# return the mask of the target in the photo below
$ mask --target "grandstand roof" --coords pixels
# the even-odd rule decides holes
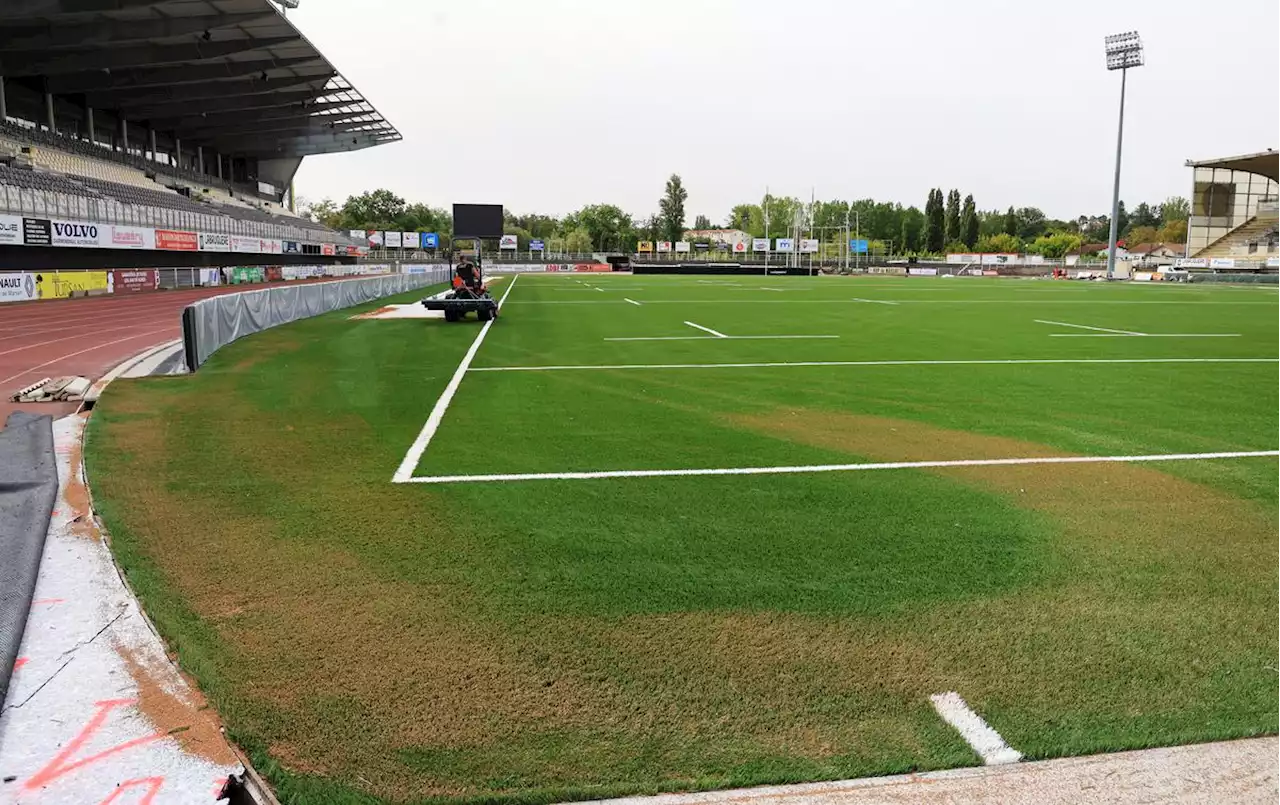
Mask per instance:
[[[1185,164],[1189,167],[1197,167],[1220,168],[1248,172],[1264,176],[1274,181],[1280,181],[1280,153],[1270,149],[1263,152],[1223,158],[1199,161],[1188,160]]]
[[[3,0],[0,4],[0,74],[7,79],[44,78],[48,91],[60,96],[83,96],[86,104],[174,134],[189,143],[210,146],[223,153],[272,158],[356,150],[401,139],[401,135],[268,0]]]

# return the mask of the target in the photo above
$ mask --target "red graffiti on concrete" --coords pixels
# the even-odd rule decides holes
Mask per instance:
[[[111,805],[126,789],[147,786],[148,790],[138,802],[137,805],[150,805],[164,783],[164,777],[150,777],[130,780],[122,783],[106,798],[98,805]]]
[[[44,767],[23,784],[23,789],[31,790],[44,786],[68,773],[134,747],[155,741],[165,737],[165,733],[158,733],[133,739],[73,762],[67,761],[97,734],[113,710],[137,703],[132,699],[116,699],[95,702],[96,711],[93,717],[67,745]],[[144,805],[154,796],[154,792],[143,800]]]

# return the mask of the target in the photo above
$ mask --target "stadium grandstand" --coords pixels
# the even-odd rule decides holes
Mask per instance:
[[[269,0],[7,0],[0,4],[0,250],[7,266],[29,265],[38,253],[43,265],[56,264],[53,247],[75,245],[78,252],[120,249],[169,250],[160,262],[169,265],[244,262],[244,251],[276,255],[271,262],[289,262],[289,257],[351,259],[368,245],[292,213],[289,188],[303,157],[362,149],[402,139],[400,135]],[[59,221],[95,226],[92,237],[58,243]],[[157,264],[134,250],[130,260]]]
[[[1272,149],[1263,152],[1201,161],[1189,161],[1185,164],[1193,169],[1193,187],[1187,239],[1187,256],[1192,259],[1276,263],[1280,238],[1277,185],[1280,178],[1280,154]]]

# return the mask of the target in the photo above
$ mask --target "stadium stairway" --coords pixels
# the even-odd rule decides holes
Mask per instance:
[[[1204,258],[1240,256],[1246,254],[1248,244],[1267,239],[1268,234],[1273,236],[1280,225],[1280,214],[1273,212],[1256,215],[1191,256]]]

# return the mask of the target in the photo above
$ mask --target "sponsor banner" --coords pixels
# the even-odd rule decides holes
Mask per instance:
[[[238,253],[259,253],[262,249],[262,242],[260,238],[253,237],[230,236],[230,243],[231,251]]]
[[[499,241],[499,246],[500,250],[514,250],[518,249],[518,236],[511,234],[503,234]]]
[[[420,248],[421,240],[421,234],[416,232],[404,232],[402,235],[402,244],[403,248],[409,248],[416,249]]]
[[[34,274],[29,273],[0,273],[0,303],[25,301],[29,301],[38,298]]]
[[[1029,255],[1028,259],[1030,264],[1037,265],[1044,264],[1045,260],[1044,256],[1040,255]]]
[[[1174,261],[1174,266],[1178,268],[1209,268],[1209,262],[1207,258],[1182,258]]]
[[[673,245],[671,241],[658,241],[656,244],[656,249],[658,253],[669,253],[672,251]]]
[[[362,253],[360,247],[356,246],[349,245],[345,247],[345,252],[347,256],[358,256]]]
[[[981,255],[981,265],[999,265],[1018,262],[1018,255],[1013,253],[992,253]]]
[[[745,253],[747,250],[747,243],[744,241],[738,241],[733,244],[733,252],[738,253]]]
[[[751,250],[754,252],[770,252],[770,240],[767,238],[752,238]]]
[[[218,233],[200,233],[198,239],[198,247],[200,251],[209,252],[229,252],[231,249],[231,236],[226,234]]]
[[[817,253],[819,250],[819,241],[816,239],[801,239],[799,243],[800,252],[810,254]]]
[[[159,286],[159,271],[152,269],[124,269],[122,270],[112,270],[111,275],[112,294],[134,293],[157,290]]]
[[[869,251],[869,242],[865,239],[851,239],[849,242],[849,248],[851,253],[856,254],[867,254]],[[948,254],[948,261],[950,257]]]
[[[790,253],[795,251],[795,241],[791,238],[777,238],[775,242],[775,250],[778,252]]]
[[[677,241],[674,245],[674,251],[677,253],[686,253],[690,252],[690,242],[684,241]]]
[[[196,232],[164,230],[158,228],[155,232],[156,248],[162,250],[189,251],[197,251],[199,247],[199,238]]]
[[[695,251],[710,251],[712,243],[703,241],[693,242],[693,247]]]
[[[127,226],[110,226],[109,243],[103,243],[111,248],[124,249],[155,249],[155,230],[150,228]]]
[[[545,246],[544,241],[538,239],[534,239],[529,242],[530,251],[538,251],[540,252],[545,251]]]
[[[1209,268],[1234,268],[1236,263],[1235,258],[1209,258]]]
[[[1133,281],[1140,282],[1148,282],[1152,281],[1155,274],[1152,272],[1137,271],[1132,273],[1131,278]]]
[[[41,299],[62,298],[111,292],[111,275],[105,271],[71,271],[69,272],[42,272],[36,276],[37,293]]]
[[[982,276],[990,276],[992,277],[996,276],[1000,276],[998,270],[992,269],[983,269],[981,272]]]
[[[348,234],[353,240],[365,242],[367,238],[366,230],[349,230]]]
[[[217,286],[221,284],[221,270],[218,268],[207,268],[200,270],[201,281],[200,284],[207,287],[212,286]]]
[[[402,233],[398,231],[386,231],[384,234],[384,238],[383,245],[387,248],[402,248]]]
[[[382,231],[374,230],[366,230],[365,236],[366,236],[369,247],[380,247],[384,245],[384,234]]]
[[[439,247],[439,237],[438,233],[423,233],[421,239],[422,247],[426,249],[434,250]]]
[[[223,269],[226,274],[229,284],[235,284],[256,283],[264,281],[264,271],[262,267],[231,267]]]
[[[17,245],[23,243],[23,220],[20,216],[0,215],[0,244],[9,245]]]
[[[51,224],[52,228],[52,246],[95,248],[101,246],[101,237],[106,227],[100,227],[96,224],[54,220]]]
[[[322,255],[329,256],[335,256],[336,252],[335,249],[335,245],[330,243],[326,243],[321,245],[321,251]]]
[[[260,249],[261,253],[278,254],[282,253],[282,241],[278,239],[262,239]]]
[[[612,271],[612,265],[605,263],[578,263],[573,266],[574,272],[608,272]]]
[[[650,241],[639,241],[637,244],[637,253],[654,253],[654,243]]]
[[[298,242],[290,241],[282,241],[282,252],[286,254],[295,254],[300,253],[300,246]],[[348,247],[352,249],[356,247]]]
[[[1266,267],[1271,268],[1280,268],[1280,256],[1275,257],[1268,257],[1265,263]]]
[[[273,196],[278,196],[280,193],[278,189],[271,184],[262,181],[258,181],[257,185],[260,193]]]
[[[45,246],[52,245],[52,224],[50,220],[44,219],[23,218],[23,242],[27,245]]]
[[[271,282],[283,280],[282,266],[267,266],[264,273],[266,281]]]
[[[872,266],[867,269],[869,274],[874,274],[895,275],[902,276],[907,274],[907,268],[899,266]]]
[[[907,269],[907,274],[913,276],[936,276],[938,272],[937,268],[916,268],[912,267]]]

